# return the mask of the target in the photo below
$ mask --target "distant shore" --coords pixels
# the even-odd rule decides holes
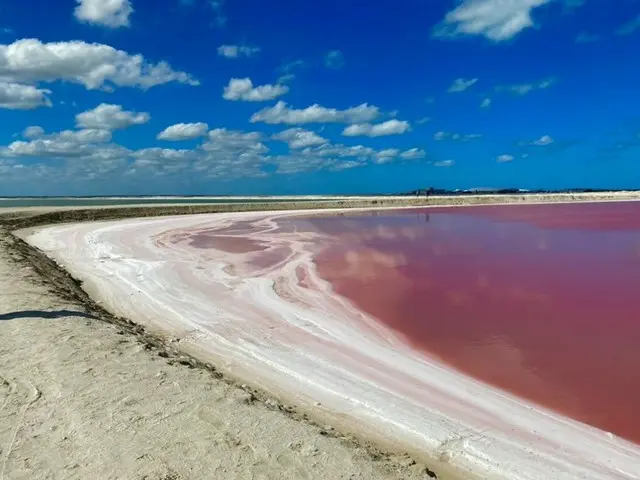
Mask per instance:
[[[571,193],[498,195],[462,195],[419,197],[408,196],[346,197],[278,197],[278,201],[260,202],[258,197],[243,197],[257,199],[248,203],[173,203],[141,204],[133,202],[114,205],[82,206],[83,205],[53,206],[9,207],[0,208],[0,223],[4,223],[9,229],[17,229],[49,224],[65,222],[97,221],[138,217],[248,211],[267,211],[345,208],[378,208],[482,205],[505,204],[581,202],[640,200],[640,192],[624,192]]]

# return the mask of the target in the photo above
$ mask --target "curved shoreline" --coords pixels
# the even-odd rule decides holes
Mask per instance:
[[[447,392],[447,388],[452,389],[460,388],[464,392],[468,389],[477,388],[480,395],[490,396],[480,405],[474,407],[484,409],[484,415],[476,413],[475,425],[471,425],[471,435],[469,431],[469,425],[460,424],[445,417],[438,422],[432,419],[424,423],[425,405],[420,405],[420,398],[425,395],[423,390],[415,388],[403,393],[409,397],[410,401],[405,400],[403,406],[395,405],[397,418],[392,419],[391,424],[396,430],[404,430],[404,433],[395,435],[396,442],[404,443],[415,450],[425,450],[445,460],[449,460],[475,475],[483,472],[493,478],[548,478],[551,472],[555,478],[578,478],[582,473],[589,478],[633,478],[638,457],[637,446],[612,438],[604,433],[540,410],[532,411],[530,406],[507,396],[503,393],[490,391],[487,387],[467,378],[462,379],[460,374],[449,372],[440,365],[426,364],[420,359],[400,358],[386,347],[375,332],[368,331],[370,338],[361,339],[362,330],[351,331],[335,320],[344,318],[345,312],[353,318],[355,324],[363,318],[361,314],[325,298],[322,315],[308,316],[308,309],[300,309],[283,305],[281,301],[269,292],[270,282],[260,281],[236,285],[242,287],[241,293],[251,295],[254,305],[262,305],[263,309],[254,317],[254,321],[259,322],[264,318],[264,310],[276,312],[277,317],[289,317],[289,327],[294,325],[303,332],[304,340],[319,338],[326,342],[332,340],[344,346],[346,343],[357,346],[357,360],[367,359],[372,362],[371,356],[366,353],[372,348],[378,362],[373,364],[378,367],[380,362],[392,363],[402,361],[407,373],[414,379],[420,379],[426,366],[434,370],[430,375],[435,375],[438,382],[424,383],[431,389],[442,389],[438,394],[433,394],[436,399],[440,395],[441,408],[445,408],[447,403],[451,403],[451,392]],[[163,269],[159,262],[165,261],[160,257],[155,257],[147,251],[147,264],[139,263],[140,255],[127,257],[128,249],[150,246],[148,240],[141,240],[127,246],[119,252],[114,251],[108,252],[104,250],[104,246],[110,244],[99,235],[109,235],[111,228],[115,228],[116,223],[121,228],[133,230],[141,225],[154,227],[156,234],[162,233],[170,223],[181,225],[202,224],[211,220],[212,224],[228,221],[232,222],[236,219],[269,218],[299,214],[301,212],[289,212],[282,214],[264,213],[222,214],[210,217],[170,217],[143,221],[139,220],[90,225],[85,224],[46,228],[32,238],[42,250],[49,251],[60,262],[69,268],[73,275],[86,281],[90,291],[110,291],[110,295],[106,295],[105,302],[110,308],[131,318],[145,318],[149,321],[154,312],[165,317],[171,316],[171,324],[167,325],[174,330],[174,334],[187,335],[181,341],[187,344],[187,348],[202,350],[210,346],[211,332],[206,332],[207,338],[204,342],[192,330],[201,333],[202,325],[190,320],[190,330],[185,330],[181,324],[184,320],[179,313],[172,312],[167,308],[174,308],[166,304],[157,306],[158,295],[150,293],[149,286],[145,286],[138,276],[141,271],[153,270],[157,273]],[[286,349],[280,349],[276,353],[280,356],[274,360],[268,356],[273,354],[273,345],[266,349],[255,348],[247,351],[241,359],[237,358],[238,352],[231,351],[230,346],[221,338],[217,338],[218,342],[216,352],[208,351],[210,355],[216,355],[223,366],[227,362],[226,368],[231,371],[258,373],[271,381],[279,382],[280,386],[279,391],[286,391],[290,395],[299,388],[291,383],[292,373],[280,374],[265,371],[263,366],[266,359],[273,364],[297,366],[296,383],[307,379],[307,387],[314,391],[304,396],[298,396],[296,400],[309,405],[314,399],[322,398],[323,407],[356,418],[360,431],[364,430],[367,434],[377,437],[389,432],[389,421],[376,429],[371,429],[371,418],[378,415],[378,422],[382,421],[379,412],[384,411],[386,417],[391,416],[387,410],[397,402],[397,396],[390,397],[383,392],[379,393],[376,402],[371,401],[375,408],[371,408],[364,414],[354,415],[354,397],[367,399],[368,390],[364,389],[365,395],[347,396],[337,400],[326,395],[326,383],[340,377],[345,384],[359,379],[331,368],[331,356],[326,354],[325,350],[317,350],[324,352],[325,356],[320,364],[325,370],[325,376],[315,379],[316,383],[312,385],[310,381],[310,372],[317,373],[318,362],[314,363],[310,360],[299,356],[287,357]],[[486,425],[487,415],[501,417],[497,414],[511,409],[514,416],[524,422],[523,414],[527,413],[534,416],[530,419],[529,430],[525,432],[528,436],[531,432],[531,426],[547,425],[550,430],[559,429],[547,440],[552,442],[543,454],[533,461],[529,457],[529,464],[511,465],[511,471],[506,472],[504,464],[509,462],[509,454],[513,455],[523,448],[507,438],[513,433],[506,431],[496,438],[488,438],[487,433],[482,431],[482,427]],[[90,262],[83,266],[72,260],[73,251],[69,251],[65,245],[66,241],[61,238],[70,233],[81,242],[77,248],[92,250],[92,262],[103,260],[100,267],[103,277],[97,280],[92,272],[96,265]],[[128,289],[136,288],[147,298],[147,302],[154,298],[153,303],[146,303],[146,312],[135,307],[141,304],[140,297],[135,295],[135,299],[122,308],[123,293],[132,293],[110,281],[109,271],[114,272],[129,283]],[[574,460],[582,455],[601,460],[599,467],[594,470],[585,469],[584,465],[576,465]],[[573,444],[566,447],[565,460],[570,463],[562,465],[552,458],[557,452],[559,438]],[[358,375],[365,381],[364,385],[381,381],[379,377],[366,369],[359,371],[354,367]],[[458,393],[458,404],[454,410],[459,414],[471,414],[467,401]],[[165,279],[178,278],[184,279],[191,274],[187,269],[177,269],[173,277],[164,270]],[[230,317],[240,322],[245,314],[234,310],[233,302],[228,302],[227,313],[231,312]],[[333,314],[332,335],[327,336],[321,329],[326,326],[327,313]],[[234,280],[220,268],[213,275],[214,279],[228,282]],[[315,325],[314,329],[301,327],[300,322],[296,323],[295,316],[300,317]],[[298,249],[299,261],[309,268],[309,257],[304,255],[304,249]],[[202,302],[202,296],[195,295],[181,305],[195,305],[198,301]],[[614,463],[625,466],[618,470],[606,465],[610,459],[615,459]],[[529,439],[530,443],[519,456],[531,456],[525,449],[540,442]],[[281,347],[292,340],[284,331],[284,339],[278,339]],[[282,288],[289,289],[295,287],[295,282],[284,283]],[[346,361],[345,356],[335,349],[331,353]],[[390,382],[395,372],[391,371],[383,380]],[[492,461],[484,456],[488,451],[494,452]],[[259,337],[250,337],[254,344],[259,346]],[[433,438],[436,428],[440,428],[439,438]],[[408,420],[411,425],[422,425],[418,430],[407,425]],[[300,370],[300,364],[306,362],[307,370]],[[236,354],[235,363],[228,364],[229,358],[233,358]],[[223,257],[228,258],[229,254],[218,256],[220,263]],[[429,432],[428,438],[420,434],[420,432]],[[401,348],[400,344],[394,342],[394,348]],[[314,282],[321,285],[320,279],[314,278]],[[149,238],[152,234],[145,233],[142,237]],[[167,299],[167,291],[163,292],[163,299]],[[272,320],[278,329],[278,319]],[[297,299],[301,297],[300,292],[296,290]],[[396,383],[394,388],[405,388]],[[413,412],[411,418],[406,418],[409,412]],[[626,456],[617,450],[626,450]],[[312,302],[319,299],[306,297]],[[269,390],[268,381],[266,385],[260,385]],[[226,348],[226,355],[219,353]],[[541,460],[547,461],[546,469]],[[169,280],[162,284],[173,284]],[[414,353],[405,351],[406,356]],[[321,381],[326,382],[323,390]],[[593,443],[585,442],[588,437]],[[192,310],[191,318],[196,316]],[[358,405],[361,409],[368,406]],[[96,228],[101,234],[95,234]],[[54,235],[61,235],[57,240]],[[48,238],[46,232],[53,236]],[[501,468],[496,467],[499,461]],[[363,364],[359,360],[355,364]]]

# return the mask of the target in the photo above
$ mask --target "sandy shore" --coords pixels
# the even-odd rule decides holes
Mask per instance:
[[[211,365],[201,364],[133,323],[112,317],[90,302],[74,282],[15,243],[14,239],[0,229],[0,479],[150,479],[165,480],[213,478],[236,479],[430,479],[427,467],[402,454],[387,454],[334,428],[340,426],[314,422],[292,408],[221,375]],[[443,472],[438,478],[454,478]]]
[[[5,245],[12,238],[4,235],[0,251],[0,296],[0,320],[0,338],[12,338],[0,345],[0,374],[6,380],[0,388],[0,433],[4,478],[191,478],[429,478],[435,474],[426,468],[424,461],[442,478],[454,478],[445,463],[413,454],[418,463],[407,456],[383,453],[343,433],[349,431],[364,432],[346,416],[318,408],[295,408],[260,392],[278,390],[254,381],[262,389],[237,388],[231,378],[246,378],[250,371],[231,367],[219,357],[215,363],[233,375],[220,378],[220,372],[182,353],[188,352],[203,358],[196,342],[180,342],[180,335],[160,336],[129,322],[116,319],[91,302],[72,281],[54,277],[60,273],[56,266],[42,264],[42,259],[28,259]],[[132,208],[13,212],[5,219],[13,228],[58,222],[171,213],[195,213],[240,207],[197,206],[194,211],[172,205],[164,211],[156,207]],[[610,455],[611,470],[574,470],[575,476],[558,476],[542,467],[525,478],[637,478],[633,470],[637,453],[615,443],[613,450],[595,452]],[[545,198],[537,196],[534,201],[582,201],[635,199],[636,195],[598,194],[594,195]],[[361,207],[425,204],[425,199],[386,200],[349,203]],[[487,203],[532,201],[522,196],[489,198]],[[436,202],[448,204],[479,203],[483,200],[467,197]],[[411,451],[396,442],[381,442],[387,451]],[[137,322],[145,323],[144,316],[133,310],[125,312]],[[578,453],[594,453],[589,445],[577,444]],[[84,310],[106,322],[77,316]],[[120,313],[124,312],[103,297],[104,305]],[[307,421],[309,412],[323,427]],[[58,287],[42,282],[43,274]],[[167,331],[167,324],[154,332]]]

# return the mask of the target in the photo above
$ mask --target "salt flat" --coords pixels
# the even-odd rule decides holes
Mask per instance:
[[[85,288],[111,311],[140,321],[180,343],[181,348],[212,358],[228,372],[294,402],[340,418],[343,423],[364,434],[434,458],[480,477],[512,479],[631,479],[640,477],[640,446],[538,408],[464,376],[409,348],[402,340],[342,298],[332,295],[330,286],[315,274],[313,256],[317,238],[311,233],[280,230],[276,220],[297,212],[275,214],[250,212],[64,225],[42,228],[28,236],[29,242],[45,251],[85,283]],[[223,237],[237,248],[194,248],[193,241],[198,235]],[[272,261],[258,261],[271,251]],[[251,245],[261,245],[261,251],[252,251]]]

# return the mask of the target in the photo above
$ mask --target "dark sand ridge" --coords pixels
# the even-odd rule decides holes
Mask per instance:
[[[355,207],[364,208],[501,203],[515,203],[549,201],[582,201],[627,200],[640,198],[637,194],[612,193],[581,195],[489,196],[388,199],[383,198],[366,200],[313,202],[277,204],[216,205],[95,208],[69,209],[43,212],[37,209],[8,212],[0,217],[2,224],[2,249],[6,251],[14,262],[33,270],[59,300],[83,309],[89,315],[114,326],[122,333],[133,336],[136,343],[143,345],[148,355],[157,355],[174,367],[206,372],[211,376],[211,381],[237,386],[239,381],[225,377],[213,366],[180,352],[178,348],[162,338],[150,334],[141,326],[129,320],[115,317],[93,302],[82,289],[80,284],[43,254],[10,233],[11,230],[61,222],[87,221],[137,217],[230,211],[335,208]],[[248,403],[264,404],[273,410],[279,410],[283,417],[294,419],[313,429],[314,434],[327,438],[340,439],[340,444],[355,452],[363,449],[368,452],[368,462],[379,468],[379,474],[365,473],[366,478],[427,478],[434,474],[422,463],[413,464],[414,460],[400,453],[384,453],[376,446],[364,442],[351,435],[340,433],[333,428],[320,427],[322,419],[313,418],[306,412],[301,412],[243,384],[238,389],[247,395]],[[440,478],[450,478],[442,465],[430,461],[429,466],[439,473]],[[322,470],[316,470],[309,478],[341,478],[322,475]],[[393,452],[393,446],[385,445],[384,450]],[[415,459],[425,460],[416,452]]]

